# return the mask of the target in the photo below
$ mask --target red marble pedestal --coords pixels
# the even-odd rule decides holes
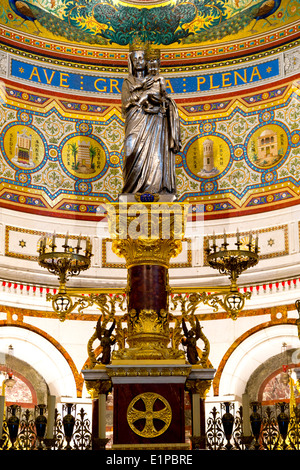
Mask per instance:
[[[189,443],[185,443],[184,391],[186,376],[189,372],[189,367],[179,364],[177,366],[165,364],[155,365],[126,366],[123,370],[125,375],[121,376],[120,369],[117,365],[108,367],[108,373],[112,376],[114,400],[113,449],[146,449],[185,450],[189,449]]]

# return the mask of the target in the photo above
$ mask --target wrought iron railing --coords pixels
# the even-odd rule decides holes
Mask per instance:
[[[92,450],[92,444],[91,423],[87,416],[87,414],[82,407],[76,415],[76,407],[72,404],[65,404],[67,411],[63,417],[55,409],[55,416],[53,433],[50,437],[46,435],[46,421],[40,418],[43,414],[36,415],[36,410],[22,410],[18,405],[13,405],[7,408],[7,419],[4,420],[3,426],[2,439],[0,439],[0,449],[5,450],[34,450],[38,449],[45,450]]]
[[[241,406],[235,413],[233,405],[229,403],[225,403],[221,404],[221,413],[214,406],[207,420],[206,436],[206,449],[213,450],[294,450],[300,450],[300,411],[295,406],[290,414],[289,403],[281,402],[276,404],[272,407],[261,407],[260,403],[255,402],[251,404],[253,410],[250,416],[250,427],[251,431],[249,436],[245,436],[243,432],[243,411]],[[226,411],[222,413],[222,408]]]
[[[289,403],[281,402],[271,406],[263,407],[257,402],[252,403],[252,413],[250,417],[250,436],[244,436],[243,410],[240,406],[236,411],[233,403],[225,402],[220,404],[220,412],[215,406],[210,412],[206,420],[205,449],[212,450],[300,450],[300,411],[296,407],[290,412]],[[85,410],[81,408],[77,414],[75,404],[65,404],[61,415],[56,409],[53,430],[53,437],[46,437],[46,423],[42,410],[44,405],[40,405],[34,410],[22,410],[18,405],[12,405],[7,408],[0,445],[0,450],[33,450],[37,449],[46,450],[92,450],[92,425]]]

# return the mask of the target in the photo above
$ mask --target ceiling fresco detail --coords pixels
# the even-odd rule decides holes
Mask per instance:
[[[0,20],[3,25],[29,32],[38,36],[57,38],[63,40],[74,43],[82,43],[98,45],[112,45],[126,46],[132,42],[134,36],[138,34],[142,39],[164,46],[175,44],[201,44],[212,41],[222,42],[232,40],[236,37],[250,36],[263,30],[269,31],[294,21],[300,6],[297,0],[230,0],[177,0],[155,4],[155,7],[132,4],[115,0],[39,0],[30,0],[19,2],[15,0],[5,0],[0,12]]]

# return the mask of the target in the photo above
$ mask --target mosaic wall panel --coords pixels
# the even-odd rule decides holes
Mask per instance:
[[[65,100],[54,96],[43,102],[44,96],[18,87],[7,87],[1,91],[0,115],[0,202],[2,206],[53,215],[90,218],[99,218],[105,211],[102,203],[117,201],[122,185],[122,173],[124,124],[120,111],[120,103],[115,103],[94,113],[89,110],[90,102],[70,100],[65,106]],[[183,148],[176,158],[178,201],[203,202],[206,217],[232,216],[255,211],[274,209],[297,203],[299,195],[300,167],[299,143],[300,139],[299,123],[300,95],[297,83],[293,81],[279,87],[269,87],[259,94],[250,92],[242,97],[233,96],[223,108],[224,100],[207,100],[201,107],[195,99],[188,107],[185,101],[178,100],[181,122]],[[209,149],[209,156],[204,155],[204,146]]]

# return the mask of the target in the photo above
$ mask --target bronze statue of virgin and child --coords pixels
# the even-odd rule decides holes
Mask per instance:
[[[128,67],[128,77],[124,80],[122,88],[122,110],[125,120],[124,158],[123,173],[123,185],[122,194],[148,193],[155,194],[164,194],[176,196],[175,155],[180,150],[181,146],[179,117],[176,103],[167,95],[165,79],[159,74],[160,62],[160,50],[135,45],[129,52]]]

